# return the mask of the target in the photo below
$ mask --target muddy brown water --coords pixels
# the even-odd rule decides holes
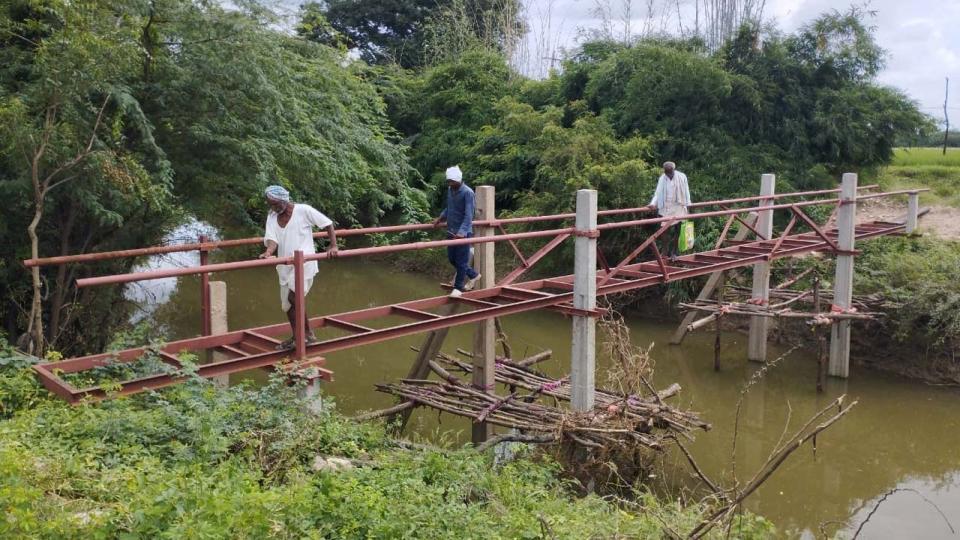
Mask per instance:
[[[814,392],[815,364],[810,351],[794,351],[746,394],[740,416],[736,468],[742,483],[765,461],[790,420],[792,430],[843,392],[860,403],[853,412],[818,438],[816,454],[809,445],[799,451],[750,499],[747,507],[775,522],[782,536],[807,538],[822,537],[821,529],[849,538],[883,495],[895,489],[862,529],[861,538],[954,538],[947,521],[960,531],[960,393],[854,367],[849,381],[831,380],[824,395]],[[653,346],[658,388],[678,381],[684,390],[673,402],[701,413],[714,430],[698,434],[690,449],[709,476],[729,482],[735,410],[743,386],[760,366],[746,361],[746,335],[724,333],[721,372],[713,371],[713,331],[691,335],[681,347],[667,344],[674,325],[633,317],[627,319],[634,345]],[[316,316],[438,295],[437,280],[418,274],[398,272],[387,266],[352,260],[343,260],[323,265],[307,300],[310,315]],[[335,373],[335,381],[324,388],[345,414],[389,406],[393,398],[374,391],[374,384],[405,377],[422,337],[414,336],[331,354],[327,364]],[[228,284],[229,328],[236,329],[282,322],[277,281],[274,269],[254,269],[215,276]],[[569,372],[571,323],[564,316],[547,311],[505,317],[504,326],[517,357],[552,348],[554,357],[540,367],[555,376]],[[147,316],[172,339],[196,335],[199,326],[198,279],[185,278],[154,286],[155,304]],[[417,434],[454,445],[470,438],[468,422],[433,412],[416,412],[412,425]],[[444,350],[454,352],[457,347],[470,349],[473,327],[452,328]],[[598,350],[598,383],[604,380],[609,360]],[[233,380],[264,377],[260,373],[236,374]],[[771,359],[786,349],[770,344]]]

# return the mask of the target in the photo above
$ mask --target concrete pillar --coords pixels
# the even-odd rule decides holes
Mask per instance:
[[[475,334],[472,381],[474,386],[492,393],[495,383],[496,331],[494,318],[478,322]],[[496,283],[495,274],[495,243],[475,244],[475,269],[482,275],[475,287],[483,289],[494,287]],[[477,186],[476,191],[476,216],[478,220],[495,220],[495,188],[491,186]],[[483,443],[492,433],[492,424],[484,423],[473,423],[472,440],[474,444]],[[495,236],[495,227],[479,227],[475,232],[475,237]]]
[[[208,283],[208,295],[210,302],[210,327],[211,335],[218,335],[228,333],[227,303],[226,290],[226,283],[221,281],[213,281]],[[211,378],[215,385],[222,388],[229,386],[229,375],[222,375]],[[214,352],[211,360],[215,362],[226,359],[225,354]]]
[[[748,348],[748,360],[760,362],[766,362],[767,340],[770,319],[766,317],[751,317],[749,329]],[[770,263],[765,261],[757,263],[753,266],[753,274],[752,299],[762,299],[765,305],[769,298]],[[766,239],[771,239],[773,228],[773,210],[762,210],[758,212],[757,231]],[[775,174],[763,174],[761,178],[761,196],[771,195],[775,194]],[[759,206],[771,206],[776,202],[772,199],[760,201]]]
[[[577,411],[590,411],[594,405],[595,377],[595,319],[589,316],[574,316],[573,320],[571,384],[572,388],[572,408]],[[596,308],[596,239],[583,235],[579,235],[575,237],[574,307],[578,309],[592,310]],[[577,192],[575,227],[578,233],[586,233],[597,230],[597,191],[584,189]]]
[[[919,193],[915,192],[911,192],[908,196],[908,210],[906,220],[906,234],[912,234],[916,231],[918,224],[919,202]]]
[[[320,386],[322,382],[318,374],[313,373],[314,376],[309,377],[307,383],[300,391],[300,396],[307,400],[306,408],[308,412],[315,414],[321,414],[323,407],[322,398],[320,394]]]
[[[853,255],[856,218],[857,175],[853,173],[844,173],[841,188],[841,205],[837,215],[838,247],[843,253],[837,255],[834,285],[834,305],[843,309],[850,309],[852,302],[854,259]],[[832,326],[828,375],[847,379],[849,373],[850,333],[850,320],[838,320]]]

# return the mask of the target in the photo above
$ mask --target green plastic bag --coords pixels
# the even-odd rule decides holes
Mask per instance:
[[[695,234],[694,223],[688,220],[686,221],[682,221],[680,225],[680,233],[678,239],[678,248],[680,252],[685,252],[694,248],[695,242]]]

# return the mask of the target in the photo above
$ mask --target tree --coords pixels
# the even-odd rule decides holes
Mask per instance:
[[[155,83],[144,88],[144,105],[158,127],[156,137],[174,165],[176,192],[199,217],[224,226],[261,227],[265,208],[262,201],[262,188],[277,183],[288,186],[296,197],[316,205],[342,225],[373,224],[393,212],[399,220],[416,220],[423,208],[422,194],[412,187],[417,180],[386,117],[385,105],[368,78],[373,77],[362,63],[347,64],[342,51],[275,30],[269,15],[254,11],[229,10],[217,5],[198,6],[185,0],[167,0],[150,26],[155,46],[148,50]]]
[[[24,193],[32,203],[32,215],[26,229],[32,259],[40,256],[40,228],[48,205],[65,211],[60,232],[62,249],[68,249],[75,224],[100,211],[99,221],[116,219],[102,203],[105,190],[128,192],[160,209],[169,193],[169,167],[161,151],[153,144],[152,129],[125,85],[138,58],[135,35],[122,16],[108,6],[93,7],[64,1],[52,1],[41,4],[13,3],[0,13],[0,25],[7,42],[0,50],[4,64],[16,68],[4,72],[0,102],[0,124],[4,137],[4,163],[10,183],[7,190]],[[55,340],[59,333],[66,288],[53,290],[50,328],[44,333],[43,284],[40,267],[31,268],[32,297],[26,330],[31,340],[30,350],[42,355],[46,339]],[[61,285],[66,273],[62,267],[57,275]],[[86,197],[91,191],[99,193],[99,197]]]
[[[118,324],[128,321],[121,287],[76,290],[74,277],[129,271],[134,262],[127,260],[32,270],[29,280],[18,260],[31,257],[138,247],[159,243],[165,233],[190,213],[232,231],[260,228],[265,211],[261,193],[266,184],[283,183],[299,198],[322,208],[343,226],[388,220],[420,221],[427,203],[415,184],[418,179],[386,118],[385,104],[369,80],[375,75],[363,63],[346,64],[343,52],[275,29],[275,17],[255,2],[238,2],[231,6],[188,0],[121,0],[94,3],[59,0],[19,0],[0,9],[0,197],[12,202],[0,217],[0,243],[8,247],[0,264],[0,297],[5,299],[2,316],[11,334],[21,335],[28,328],[36,351],[44,341],[71,351],[101,350]]]
[[[497,36],[503,43],[516,37],[517,29],[521,28],[519,2],[515,0],[327,0],[321,3],[308,3],[304,14],[311,15],[319,8],[334,30],[344,37],[348,45],[358,51],[362,59],[371,64],[396,63],[405,68],[422,66],[430,60],[424,53],[426,30],[433,17],[449,17],[449,10],[464,14],[468,21],[467,27],[461,30],[480,36]],[[314,38],[330,45],[340,41],[340,37],[332,38],[329,32],[322,32]]]

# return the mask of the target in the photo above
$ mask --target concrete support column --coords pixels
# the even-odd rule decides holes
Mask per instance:
[[[477,323],[474,343],[473,370],[472,384],[491,393],[495,384],[496,333],[495,319],[488,319]],[[495,243],[475,244],[475,269],[482,275],[475,288],[483,289],[494,287],[496,283],[495,272]],[[476,219],[481,220],[495,220],[495,188],[491,186],[478,186],[475,191]],[[492,424],[484,423],[473,423],[472,440],[474,444],[483,443],[492,433]],[[475,232],[476,237],[495,236],[495,229],[491,227],[479,227]]]
[[[323,407],[322,398],[320,394],[320,386],[322,382],[319,376],[311,376],[308,380],[305,387],[300,390],[302,397],[307,400],[306,410],[314,414],[321,414]],[[315,368],[307,368],[311,369]]]
[[[596,238],[586,234],[596,230],[597,222],[597,191],[584,189],[577,192],[575,228],[579,234],[575,239],[574,298],[573,303],[576,309],[592,310],[596,308]],[[594,405],[595,379],[595,319],[589,316],[574,316],[573,320],[571,385],[572,389],[572,408],[577,411],[590,411]]]
[[[918,225],[919,203],[919,193],[915,192],[911,192],[908,196],[908,210],[906,220],[906,234],[913,234],[916,230]]]
[[[210,305],[209,315],[210,319],[210,329],[211,335],[218,335],[228,333],[227,303],[226,290],[226,283],[221,281],[212,281],[207,284],[207,295],[209,299]],[[229,386],[229,375],[222,375],[211,378],[215,385],[222,388]],[[215,362],[226,359],[224,354],[214,352],[211,360]]]
[[[757,316],[750,319],[748,346],[748,357],[749,361],[766,362],[767,340],[770,318]],[[752,298],[762,300],[765,306],[769,298],[770,262],[764,261],[753,265],[753,275]],[[758,212],[757,231],[766,239],[770,239],[773,231],[773,210],[762,210]],[[775,174],[762,174],[760,196],[770,196],[775,194]],[[774,202],[773,198],[760,201],[759,206],[772,206]]]
[[[856,219],[857,173],[844,173],[841,188],[841,205],[837,215],[838,247],[842,253],[837,254],[833,304],[842,309],[849,309],[852,303],[854,260],[853,255]],[[849,373],[850,335],[850,320],[838,320],[832,326],[828,375],[847,379]]]

